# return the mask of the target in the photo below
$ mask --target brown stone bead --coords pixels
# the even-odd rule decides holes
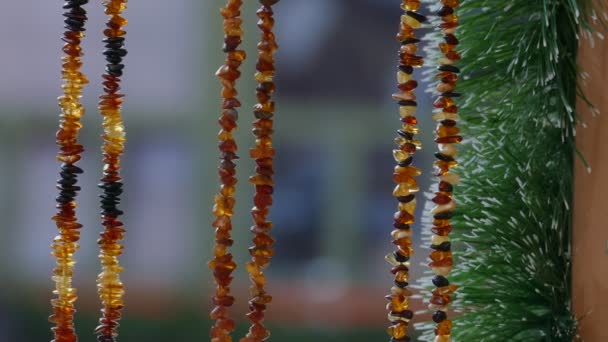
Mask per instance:
[[[449,136],[445,137],[439,137],[435,139],[435,142],[441,144],[455,143],[459,143],[462,142],[462,137],[460,136]]]
[[[443,5],[446,6],[450,7],[455,8],[459,6],[459,0],[440,0]]]
[[[451,257],[438,260],[433,260],[429,265],[431,268],[436,267],[449,267],[453,265],[453,259],[450,254],[450,256]]]
[[[418,87],[418,82],[414,80],[410,80],[410,81],[398,85],[398,88],[403,91],[411,91]]]
[[[434,203],[442,205],[442,204],[446,204],[450,202],[452,200],[450,196],[441,193],[437,193],[435,197],[432,200]]]
[[[453,191],[453,185],[447,182],[443,181],[442,180],[439,184],[439,191],[443,192],[450,193]]]
[[[455,73],[447,71],[445,71],[437,74],[437,78],[439,78],[443,83],[447,83],[451,84],[455,83],[458,79],[458,75]]]
[[[400,60],[403,65],[405,65],[415,67],[420,67],[424,64],[423,57],[421,56],[411,55],[409,54],[404,53],[400,54]]]
[[[441,227],[434,227],[431,229],[434,234],[441,236],[447,236],[451,233],[452,229],[452,226],[448,224],[448,225]]]
[[[450,59],[451,60],[456,61],[461,59],[461,54],[455,51],[450,51],[446,53],[446,58]]]
[[[403,224],[410,224],[414,223],[414,216],[410,213],[403,211],[397,211],[394,215],[394,221]]]

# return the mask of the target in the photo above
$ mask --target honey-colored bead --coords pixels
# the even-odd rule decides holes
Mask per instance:
[[[452,267],[450,266],[445,266],[441,267],[431,267],[431,269],[435,274],[440,275],[446,277],[449,275],[452,269]]]
[[[407,324],[405,323],[400,322],[396,324],[389,327],[388,330],[389,335],[396,339],[400,339],[405,337],[406,335],[407,337]]]
[[[407,117],[414,115],[417,109],[417,107],[415,106],[401,106],[399,110],[400,116],[404,118]]]
[[[439,160],[434,162],[434,165],[440,170],[440,174],[445,174],[443,173],[449,172],[450,169],[455,167],[459,164],[455,161],[447,161]]]
[[[419,191],[419,187],[406,184],[398,184],[395,188],[393,192],[393,196],[398,197],[404,197],[417,192]]]
[[[393,156],[396,161],[399,162],[405,161],[410,155],[410,153],[408,153],[402,150],[393,150]]]
[[[420,8],[421,4],[422,3],[418,0],[405,0],[402,6],[403,9],[411,11],[416,11]]]
[[[440,245],[445,242],[449,242],[450,240],[451,239],[447,236],[438,235],[434,234],[432,237],[431,242],[431,244],[436,245]],[[436,261],[433,256],[434,255],[448,256],[446,255],[448,254],[434,254],[435,252],[432,252],[431,255],[431,259],[434,261]],[[438,253],[449,253],[450,256],[451,254],[451,252],[436,252]]]
[[[438,205],[434,207],[431,211],[431,212],[433,215],[439,213],[447,212],[452,211],[456,208],[456,202],[454,201],[452,201],[448,203],[443,205]]]
[[[400,84],[404,84],[412,80],[412,75],[404,72],[402,71],[398,71],[397,74],[397,82]]]
[[[435,337],[434,342],[452,342],[451,336],[449,335],[440,335]]]
[[[404,124],[401,129],[405,132],[408,133],[414,134],[418,134],[420,130],[419,129],[419,128],[414,125],[408,124]]]
[[[459,184],[460,180],[460,177],[456,174],[450,172],[441,176],[440,179],[445,182],[455,185],[455,184]]]
[[[436,329],[435,330],[436,335],[443,336],[452,334],[451,333],[452,325],[452,321],[450,320],[444,320],[438,324]]]
[[[454,144],[438,144],[439,152],[443,154],[444,155],[451,157],[455,157],[456,156],[458,151]]]
[[[398,207],[400,211],[404,211],[412,214],[415,212],[416,208],[416,201],[415,199],[411,201],[406,203],[399,203]]]
[[[434,295],[449,295],[454,293],[458,288],[458,286],[454,285],[450,285],[438,288],[432,291],[433,296]]]
[[[443,112],[439,112],[435,113],[432,117],[432,119],[436,121],[447,120],[457,120],[460,118],[458,114],[446,112],[445,111]]]
[[[392,295],[394,296],[389,296],[390,304],[389,302],[390,307],[390,311],[397,312],[397,313],[402,312],[408,309],[409,307],[409,301],[407,297],[405,296],[398,296]]]
[[[396,166],[394,170],[395,174],[413,176],[413,177],[422,175],[422,170],[412,166],[408,166],[404,167],[400,166]]]

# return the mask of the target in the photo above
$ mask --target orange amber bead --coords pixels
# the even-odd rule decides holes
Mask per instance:
[[[444,320],[438,324],[436,330],[435,328],[435,333],[438,335],[450,335],[451,333],[452,325],[452,321],[450,320]]]

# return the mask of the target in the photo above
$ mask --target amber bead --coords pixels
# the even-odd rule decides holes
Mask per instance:
[[[437,326],[435,331],[436,335],[450,335],[451,333],[452,325],[452,321],[446,319],[446,320],[441,321]]]
[[[447,195],[441,193],[437,193],[435,197],[431,200],[435,203],[438,204],[446,204],[450,202],[452,198]]]
[[[443,83],[447,83],[451,84],[456,83],[458,79],[458,75],[455,73],[448,71],[444,71],[437,74],[437,78],[439,78]]]
[[[452,229],[451,224],[450,226],[448,221],[448,224],[444,226],[438,227],[433,227],[432,230],[433,233],[440,236],[448,236],[450,232],[451,234]]]
[[[272,5],[276,4],[279,0],[261,0],[262,7],[257,11],[258,25],[261,31],[261,39],[258,45],[258,57],[255,78],[258,83],[256,90],[256,97],[258,102],[254,107],[254,114],[257,118],[253,125],[253,132],[256,137],[255,147],[250,150],[250,155],[255,161],[257,165],[255,174],[250,178],[250,182],[255,186],[254,205],[252,213],[255,223],[251,230],[254,234],[253,245],[249,250],[252,258],[247,267],[251,282],[250,310],[247,316],[251,324],[249,331],[241,341],[246,342],[253,342],[264,341],[270,336],[270,332],[266,329],[262,323],[267,305],[271,302],[272,297],[266,293],[266,277],[263,270],[269,263],[274,251],[272,247],[274,240],[268,233],[272,223],[268,221],[269,208],[272,204],[272,197],[274,181],[273,158],[276,150],[272,147],[273,120],[275,109],[275,104],[271,97],[275,93],[274,76],[274,54],[278,48],[273,30],[274,24]]]
[[[452,258],[452,252],[450,251],[433,251],[430,255],[431,260],[435,262],[438,262],[446,260],[451,260]]]
[[[423,65],[424,61],[422,56],[411,55],[409,54],[403,53],[400,55],[400,59],[402,64],[414,67],[420,67]]]

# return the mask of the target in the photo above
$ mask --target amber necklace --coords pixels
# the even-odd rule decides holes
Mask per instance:
[[[250,228],[254,236],[253,241],[254,245],[249,248],[251,260],[246,266],[251,283],[250,290],[249,311],[248,316],[251,326],[247,335],[241,342],[251,342],[264,341],[270,336],[270,332],[263,325],[264,315],[267,305],[271,302],[272,298],[266,291],[265,287],[267,280],[263,270],[267,267],[274,252],[272,245],[274,241],[269,234],[273,224],[268,220],[269,209],[272,204],[272,196],[274,188],[274,176],[273,159],[275,152],[272,144],[273,122],[275,106],[272,96],[275,91],[275,86],[273,79],[275,74],[274,55],[278,48],[275,36],[273,32],[274,22],[272,6],[280,0],[260,0],[261,6],[257,12],[259,20],[257,24],[261,32],[261,39],[257,46],[258,50],[255,78],[258,83],[256,89],[257,103],[254,108],[254,114],[256,119],[253,124],[253,133],[256,138],[256,147],[250,150],[250,156],[254,159],[257,166],[255,175],[250,177],[250,181],[255,187],[254,206],[251,212],[254,219],[254,225]]]
[[[124,95],[119,93],[121,77],[123,73],[122,59],[128,52],[123,48],[125,32],[122,27],[127,24],[127,20],[120,15],[125,8],[127,0],[104,0],[105,12],[109,17],[104,31],[106,48],[103,53],[107,62],[106,71],[103,76],[104,94],[100,96],[99,110],[103,118],[103,144],[102,148],[104,165],[102,178],[99,186],[102,190],[101,199],[101,216],[104,229],[98,240],[100,251],[99,257],[101,264],[102,270],[97,279],[98,294],[102,304],[102,316],[99,320],[100,324],[95,330],[99,342],[114,342],[118,333],[117,328],[123,306],[124,287],[119,275],[123,270],[118,259],[122,252],[123,247],[120,243],[124,236],[125,230],[119,218],[123,213],[118,207],[123,184],[120,174],[120,158],[124,151],[125,137],[125,131],[121,114],[121,106]]]
[[[412,233],[411,225],[415,222],[414,216],[416,207],[416,200],[415,195],[419,190],[415,177],[421,174],[420,170],[412,166],[414,153],[420,148],[420,141],[414,137],[419,131],[415,114],[417,107],[416,97],[413,91],[419,84],[412,78],[414,68],[422,67],[423,60],[421,56],[416,55],[418,39],[415,34],[415,29],[419,28],[426,18],[418,13],[420,6],[420,0],[403,0],[401,7],[405,12],[401,17],[400,29],[397,38],[402,43],[399,53],[400,63],[398,67],[397,78],[399,92],[393,95],[400,107],[401,127],[395,140],[398,149],[393,150],[393,155],[397,163],[392,177],[397,185],[392,193],[398,200],[398,210],[394,216],[394,229],[391,233],[393,243],[397,246],[397,250],[385,258],[393,267],[391,271],[395,278],[390,295],[386,296],[387,300],[388,319],[391,323],[388,332],[391,337],[391,341],[410,341],[407,330],[414,313],[409,308],[409,299],[412,293],[408,288],[409,284],[409,261],[413,252],[411,239]]]
[[[455,159],[457,152],[455,145],[461,142],[462,138],[459,134],[460,130],[456,127],[458,116],[458,108],[454,100],[461,95],[455,92],[459,69],[453,64],[460,59],[460,54],[455,51],[458,41],[454,34],[458,23],[458,17],[454,14],[454,10],[459,4],[459,0],[439,0],[443,6],[437,14],[442,21],[439,27],[444,35],[444,41],[438,45],[444,57],[439,60],[440,65],[437,77],[440,81],[435,89],[440,95],[433,105],[437,109],[432,118],[438,122],[435,141],[438,145],[439,150],[435,155],[435,174],[439,179],[438,189],[433,200],[436,205],[432,210],[433,222],[430,260],[430,266],[435,275],[432,281],[435,287],[430,301],[429,308],[435,311],[432,318],[437,325],[435,330],[436,342],[451,342],[451,333],[452,321],[447,318],[448,307],[451,302],[450,295],[456,291],[457,286],[450,284],[447,278],[453,266],[453,260],[449,235],[452,229],[450,221],[453,215],[456,204],[452,197],[454,185],[458,184],[460,178],[450,170],[458,165]]]
[[[83,226],[77,221],[75,196],[80,189],[77,185],[77,174],[82,173],[82,169],[75,165],[81,158],[83,147],[78,141],[79,131],[82,126],[80,119],[84,114],[85,110],[80,100],[82,93],[83,86],[88,83],[86,76],[81,72],[82,60],[81,40],[84,36],[84,26],[87,18],[86,12],[81,6],[87,3],[87,0],[69,0],[64,5],[65,26],[66,30],[62,39],[65,43],[62,51],[66,54],[62,59],[63,96],[58,98],[61,111],[56,140],[61,149],[57,157],[61,164],[60,178],[57,182],[57,187],[60,191],[57,200],[57,214],[53,217],[59,232],[52,242],[52,255],[57,259],[52,278],[55,283],[54,297],[51,302],[54,311],[48,319],[56,325],[52,328],[54,335],[54,341],[61,342],[76,341],[77,337],[74,327],[74,303],[77,298],[76,289],[72,287],[72,280],[75,261],[74,254],[79,247],[78,241],[80,237],[79,229]]]
[[[219,121],[221,129],[218,135],[219,140],[220,164],[218,169],[220,181],[220,189],[215,198],[215,203],[213,208],[215,233],[214,258],[208,263],[214,274],[216,286],[215,294],[212,299],[214,307],[209,316],[216,321],[211,330],[211,341],[224,342],[232,341],[231,334],[235,327],[235,321],[229,317],[228,308],[232,306],[234,302],[230,287],[232,279],[231,274],[236,267],[232,254],[227,251],[233,243],[231,236],[236,187],[236,165],[233,160],[238,159],[236,142],[233,137],[233,133],[237,126],[238,113],[236,109],[242,105],[236,97],[238,93],[235,87],[236,81],[241,75],[239,68],[247,56],[245,51],[238,49],[242,41],[241,14],[242,0],[227,0],[226,6],[220,11],[224,19],[223,25],[225,34],[223,50],[226,54],[226,60],[216,73],[222,86],[221,95],[223,100],[221,114]]]

